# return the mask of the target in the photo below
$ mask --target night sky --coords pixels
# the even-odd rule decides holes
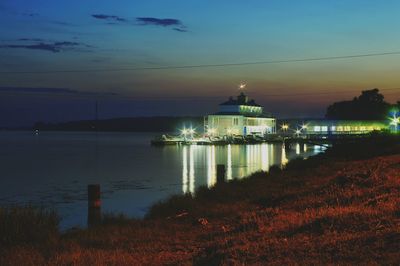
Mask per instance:
[[[124,1],[94,0],[34,0],[0,0],[0,126],[30,125],[36,121],[62,121],[94,118],[94,101],[98,99],[100,118],[159,115],[203,115],[216,111],[217,105],[229,96],[238,94],[237,86],[242,80],[247,82],[247,93],[269,111],[280,117],[323,117],[327,105],[334,101],[350,99],[364,89],[379,87],[390,103],[400,99],[400,55],[374,56],[344,59],[213,67],[146,69],[170,66],[192,66],[247,62],[274,61],[394,52],[400,52],[400,1],[382,1],[352,0],[332,1],[254,0],[250,1],[220,0],[183,1],[179,0],[128,0]]]

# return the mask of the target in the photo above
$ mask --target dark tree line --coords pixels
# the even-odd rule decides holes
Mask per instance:
[[[103,120],[94,120],[76,121],[61,123],[47,123],[39,122],[34,125],[34,129],[42,130],[61,131],[105,131],[128,132],[176,132],[184,126],[188,127],[191,126],[199,130],[203,129],[203,117],[134,117],[132,118],[119,118]]]
[[[346,101],[336,102],[331,105],[327,107],[326,118],[329,119],[334,119],[357,120],[383,120],[387,118],[388,114],[393,107],[400,108],[400,102],[394,105],[390,104],[384,100],[384,96],[380,93],[378,88],[362,91],[360,96],[354,98],[350,101]]]

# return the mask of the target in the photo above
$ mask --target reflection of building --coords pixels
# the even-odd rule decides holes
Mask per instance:
[[[189,193],[194,193],[195,187],[195,183],[194,162],[194,146],[190,146],[189,149],[189,156],[188,155],[187,148],[188,150],[187,146],[183,146],[182,154],[183,156],[182,165],[183,163],[182,172],[182,189],[184,194]],[[187,158],[189,157],[189,162],[188,162]],[[188,169],[188,163],[189,165],[189,172]]]
[[[252,145],[228,145],[224,146],[206,145],[202,146],[198,145],[169,146],[169,148],[176,150],[177,149],[181,152],[182,164],[182,192],[185,193],[195,194],[197,188],[201,186],[213,187],[217,182],[217,173],[216,169],[218,164],[224,164],[226,167],[226,180],[240,179],[246,177],[258,171],[268,171],[272,165],[284,166],[288,163],[289,159],[298,157],[305,158],[323,151],[323,147],[318,145],[301,148],[301,145],[296,145],[296,150],[283,144],[271,144],[263,143]]]
[[[227,101],[221,104],[219,112],[215,114],[209,115],[205,119],[205,128],[208,134],[216,136],[239,135],[243,136],[248,135],[254,135],[263,136],[266,134],[271,134],[276,132],[276,120],[271,115],[265,114],[262,106],[256,104],[254,100],[249,100],[247,96],[242,92],[236,99],[231,98]]]

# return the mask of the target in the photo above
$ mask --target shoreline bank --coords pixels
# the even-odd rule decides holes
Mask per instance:
[[[167,264],[239,264],[243,263],[264,264],[281,264],[372,263],[395,264],[399,262],[398,245],[400,238],[400,149],[398,139],[389,141],[377,139],[334,147],[323,154],[304,160],[290,161],[282,172],[278,167],[272,167],[269,173],[259,172],[248,178],[220,184],[212,189],[200,188],[194,197],[190,195],[176,196],[153,206],[144,220],[133,220],[117,215],[106,216],[101,226],[79,230],[71,230],[65,233],[49,232],[46,239],[27,240],[22,234],[13,242],[1,242],[0,265],[15,264],[92,264],[96,265]],[[32,226],[29,231],[36,230]]]

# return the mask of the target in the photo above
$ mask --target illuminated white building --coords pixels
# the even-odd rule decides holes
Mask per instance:
[[[270,115],[265,113],[262,106],[256,104],[254,100],[249,100],[247,96],[243,92],[235,99],[231,97],[229,100],[221,104],[219,112],[205,117],[205,129],[209,136],[223,136],[236,135],[241,136],[252,135],[263,136],[266,134],[272,134],[276,132],[276,119]]]

